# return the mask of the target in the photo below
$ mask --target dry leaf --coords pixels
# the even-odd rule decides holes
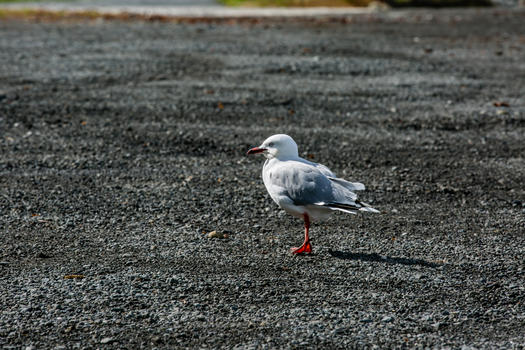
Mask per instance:
[[[225,233],[218,232],[214,230],[208,233],[208,238],[217,238],[222,239],[230,237],[227,235],[229,234],[223,234]]]

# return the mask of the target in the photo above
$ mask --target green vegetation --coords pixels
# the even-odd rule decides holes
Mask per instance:
[[[133,19],[140,16],[118,15],[107,15],[94,11],[56,11],[50,10],[28,9],[0,9],[0,19],[12,19],[56,21],[63,20],[91,20],[99,18],[109,19],[107,20],[116,19],[120,19],[124,20]],[[147,20],[152,19],[148,17]]]
[[[370,4],[371,0],[220,0],[223,4],[231,6],[265,7],[321,7],[319,6],[328,7],[363,6]]]
[[[481,6],[492,6],[491,0],[383,0],[384,2],[393,7],[458,7]]]
[[[318,6],[333,7],[356,6],[367,6],[374,0],[220,0],[223,4],[231,6],[267,7],[279,7],[283,6],[292,7],[313,7]],[[378,0],[394,7],[440,7],[463,6],[491,6],[491,0]]]

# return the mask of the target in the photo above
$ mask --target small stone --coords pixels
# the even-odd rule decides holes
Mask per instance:
[[[112,342],[113,340],[114,339],[110,337],[106,337],[102,339],[101,339],[100,343],[103,344],[107,344]]]
[[[390,315],[386,315],[388,316],[384,316],[381,321],[387,323],[392,322],[394,319],[394,317]]]
[[[421,321],[428,321],[432,320],[432,315],[428,314],[425,314],[421,316]]]
[[[152,339],[152,343],[157,344],[161,344],[162,342],[162,338],[159,336],[154,336]]]
[[[334,331],[335,334],[339,334],[340,335],[345,333],[346,332],[345,328],[336,328]]]

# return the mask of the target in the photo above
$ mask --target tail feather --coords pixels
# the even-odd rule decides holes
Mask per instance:
[[[342,208],[334,207],[328,207],[329,209],[334,210],[335,210],[347,213],[356,215],[358,213],[354,210],[350,210]]]
[[[380,213],[380,211],[374,208],[370,207],[364,207],[358,210],[363,211],[375,213]]]
[[[360,205],[364,206],[363,207],[359,209],[362,211],[377,213],[380,213],[380,211],[372,207],[367,203],[359,201],[358,201]]]
[[[331,202],[325,203],[327,202],[314,203],[317,205],[327,207],[333,210],[337,210],[342,211],[347,213],[356,214],[356,211],[363,211],[376,213],[380,213],[379,211],[372,207],[368,204],[357,200],[353,203],[339,203]]]

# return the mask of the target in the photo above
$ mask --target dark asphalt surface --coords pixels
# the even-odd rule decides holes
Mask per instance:
[[[0,313],[0,346],[6,349],[137,348],[487,348],[522,349],[525,345],[525,142],[525,11],[492,9],[365,15],[344,21],[285,21],[190,24],[106,21],[45,23],[0,20]],[[338,215],[312,227],[314,254],[306,257],[291,256],[288,247],[302,243],[302,222],[280,212],[266,193],[261,179],[262,159],[245,157],[245,151],[275,133],[288,133],[298,142],[300,155],[327,165],[341,177],[368,185],[361,198],[383,212],[378,215]],[[207,238],[210,231],[226,234],[228,238]]]

